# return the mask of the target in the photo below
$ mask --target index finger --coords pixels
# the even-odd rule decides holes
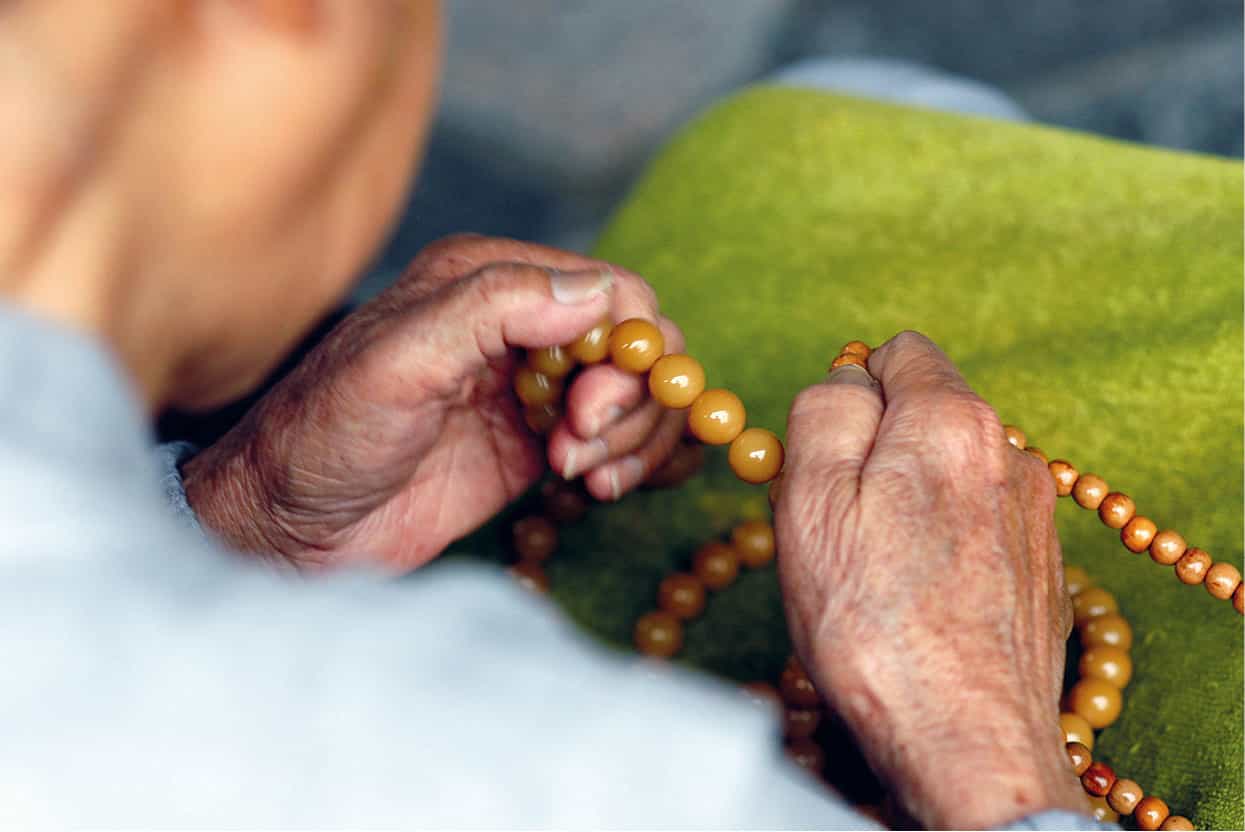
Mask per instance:
[[[880,382],[887,405],[900,404],[908,399],[951,392],[961,394],[973,395],[972,389],[953,363],[932,340],[913,330],[900,333],[871,352],[867,360],[869,372]]]

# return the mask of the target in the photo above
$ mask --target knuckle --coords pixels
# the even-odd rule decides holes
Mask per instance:
[[[1007,448],[1002,438],[1002,427],[998,415],[988,403],[971,393],[938,393],[924,396],[923,419],[925,432],[930,442],[938,448],[938,459],[961,475],[975,469],[983,477],[992,481],[1005,479],[1007,472]]]

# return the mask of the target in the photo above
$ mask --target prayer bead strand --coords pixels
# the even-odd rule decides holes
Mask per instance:
[[[649,394],[664,407],[688,411],[687,434],[704,444],[727,445],[730,467],[743,482],[768,485],[771,508],[781,499],[784,448],[776,435],[761,428],[747,428],[744,403],[728,389],[707,388],[704,367],[688,354],[664,354],[665,342],[659,327],[640,318],[614,324],[605,319],[571,344],[530,351],[515,377],[515,390],[530,428],[546,435],[563,416],[561,398],[576,368],[609,360],[622,371],[646,375]],[[1187,817],[1172,815],[1162,799],[1146,795],[1135,781],[1118,777],[1110,766],[1093,759],[1094,734],[1118,720],[1133,667],[1129,652],[1134,636],[1113,595],[1094,585],[1083,569],[1067,566],[1064,579],[1073,601],[1075,622],[1083,650],[1076,680],[1065,696],[1060,721],[1069,759],[1085,790],[1095,818],[1112,821],[1131,813],[1140,829],[1193,829]],[[1231,563],[1215,562],[1204,550],[1189,546],[1181,535],[1138,513],[1134,501],[1093,473],[1082,473],[1066,459],[1049,460],[1017,426],[1004,425],[1005,441],[1044,462],[1051,474],[1057,494],[1097,513],[1104,526],[1119,531],[1122,544],[1132,553],[1148,552],[1154,562],[1171,567],[1183,584],[1203,584],[1211,596],[1231,602],[1238,613],[1245,613],[1241,574]],[[683,625],[704,613],[710,592],[722,592],[734,582],[741,567],[759,569],[774,561],[773,528],[765,521],[748,521],[733,528],[730,541],[710,540],[695,552],[689,570],[669,574],[659,583],[656,607],[636,620],[632,637],[639,652],[657,659],[673,658],[683,649]],[[540,489],[545,515],[527,515],[512,525],[513,547],[518,560],[509,570],[524,587],[547,592],[549,582],[542,565],[558,547],[557,523],[575,522],[588,511],[588,497],[568,483],[548,482]],[[793,761],[820,776],[826,756],[812,738],[822,721],[825,708],[805,670],[793,655],[784,667],[777,687],[760,681],[743,686],[752,697],[782,708],[784,747]],[[680,484],[702,467],[701,445],[683,441],[666,464],[651,474],[645,485],[660,487]],[[857,340],[846,344],[831,364],[831,370],[850,364],[868,369],[869,346]]]

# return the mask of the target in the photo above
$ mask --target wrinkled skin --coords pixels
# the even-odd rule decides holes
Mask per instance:
[[[1050,476],[1039,460],[1008,445],[995,412],[974,394],[944,354],[923,336],[905,332],[872,353],[868,371],[846,366],[797,397],[789,417],[787,466],[776,519],[780,575],[793,637],[820,690],[852,727],[872,765],[918,818],[933,826],[978,827],[1007,822],[1039,808],[1061,806],[1085,812],[1085,800],[1066,760],[1058,719],[1065,641],[1073,624],[1053,519],[1055,496]]]
[[[602,318],[644,317],[661,325],[670,351],[682,349],[682,333],[659,316],[651,287],[625,270],[571,253],[508,240],[459,235],[426,248],[394,286],[346,319],[227,436],[188,463],[184,473],[189,500],[205,524],[242,550],[264,554],[305,569],[365,562],[400,573],[424,564],[454,540],[478,527],[534,483],[545,467],[541,442],[528,430],[511,388],[518,348],[534,348],[569,342]],[[635,487],[670,455],[681,434],[684,418],[647,400],[643,378],[600,365],[581,374],[567,394],[567,414],[548,442],[548,462],[561,473],[582,474],[595,497],[614,500]],[[559,304],[551,295],[551,277],[576,271],[601,288],[580,304]]]

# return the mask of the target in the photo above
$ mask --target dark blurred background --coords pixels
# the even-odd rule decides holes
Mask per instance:
[[[1242,154],[1242,5],[1240,0],[448,0],[448,50],[442,104],[424,168],[407,217],[377,267],[360,288],[363,297],[386,284],[420,245],[458,229],[513,236],[584,250],[649,155],[684,121],[719,96],[808,56],[894,58],[914,61],[996,86],[1016,100],[1037,121],[1175,148],[1235,156]]]

